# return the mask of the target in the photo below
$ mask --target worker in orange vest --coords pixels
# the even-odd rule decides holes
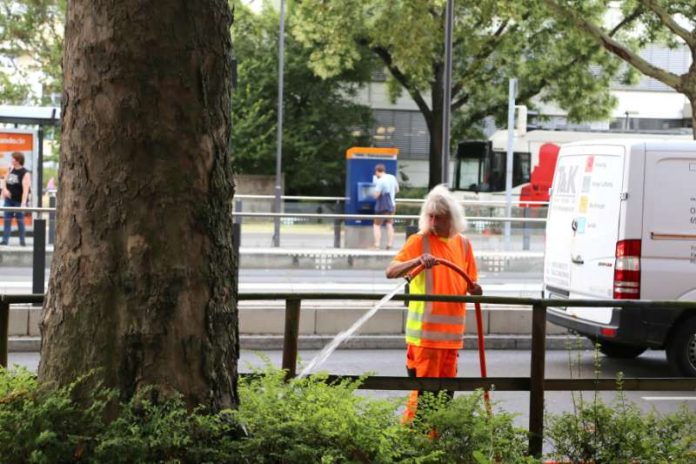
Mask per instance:
[[[470,240],[461,234],[467,226],[462,207],[443,184],[431,190],[426,197],[421,209],[419,221],[419,233],[412,235],[387,268],[385,273],[388,278],[404,277],[411,270],[422,264],[426,268],[410,282],[410,294],[420,294],[481,295],[483,290],[477,283],[477,267]],[[405,331],[407,347],[406,367],[409,377],[456,377],[458,352],[463,346],[466,308],[464,303],[410,301]],[[401,422],[408,423],[412,421],[416,413],[419,391],[412,391]],[[450,261],[465,271],[474,283],[472,288],[468,288],[465,280],[449,267],[436,265],[439,258]]]

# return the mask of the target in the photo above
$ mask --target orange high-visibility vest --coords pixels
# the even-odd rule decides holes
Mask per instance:
[[[405,331],[407,343],[418,346],[435,348],[458,349],[463,346],[463,337],[465,326],[466,306],[462,303],[410,301]],[[395,261],[405,261],[427,253],[452,262],[463,269],[474,280],[478,280],[475,260],[469,240],[460,235],[445,240],[433,234],[424,235],[418,234],[410,237],[406,244],[396,257]],[[420,273],[410,284],[410,294],[437,294],[466,295],[467,285],[463,278],[446,266],[437,265]]]

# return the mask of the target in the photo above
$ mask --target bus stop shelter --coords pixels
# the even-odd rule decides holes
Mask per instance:
[[[17,128],[20,126],[27,126],[38,127],[38,153],[36,171],[38,189],[42,191],[43,179],[43,145],[46,127],[56,127],[60,125],[60,109],[55,107],[18,106],[8,105],[0,105],[0,124],[8,125]],[[39,190],[37,197],[37,207],[42,207],[42,195]]]

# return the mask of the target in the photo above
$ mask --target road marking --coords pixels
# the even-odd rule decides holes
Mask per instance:
[[[648,396],[640,398],[646,401],[696,401],[696,396],[667,396],[663,397],[657,396]]]

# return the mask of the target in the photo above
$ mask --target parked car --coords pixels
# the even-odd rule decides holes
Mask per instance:
[[[573,142],[561,147],[553,179],[547,224],[543,291],[546,298],[577,299],[626,299],[696,301],[696,141],[632,140]],[[601,352],[610,357],[629,358],[637,356],[648,348],[666,350],[669,363],[682,375],[696,376],[696,310],[657,308],[642,309],[557,307],[549,309],[548,321],[586,336],[599,343]]]

